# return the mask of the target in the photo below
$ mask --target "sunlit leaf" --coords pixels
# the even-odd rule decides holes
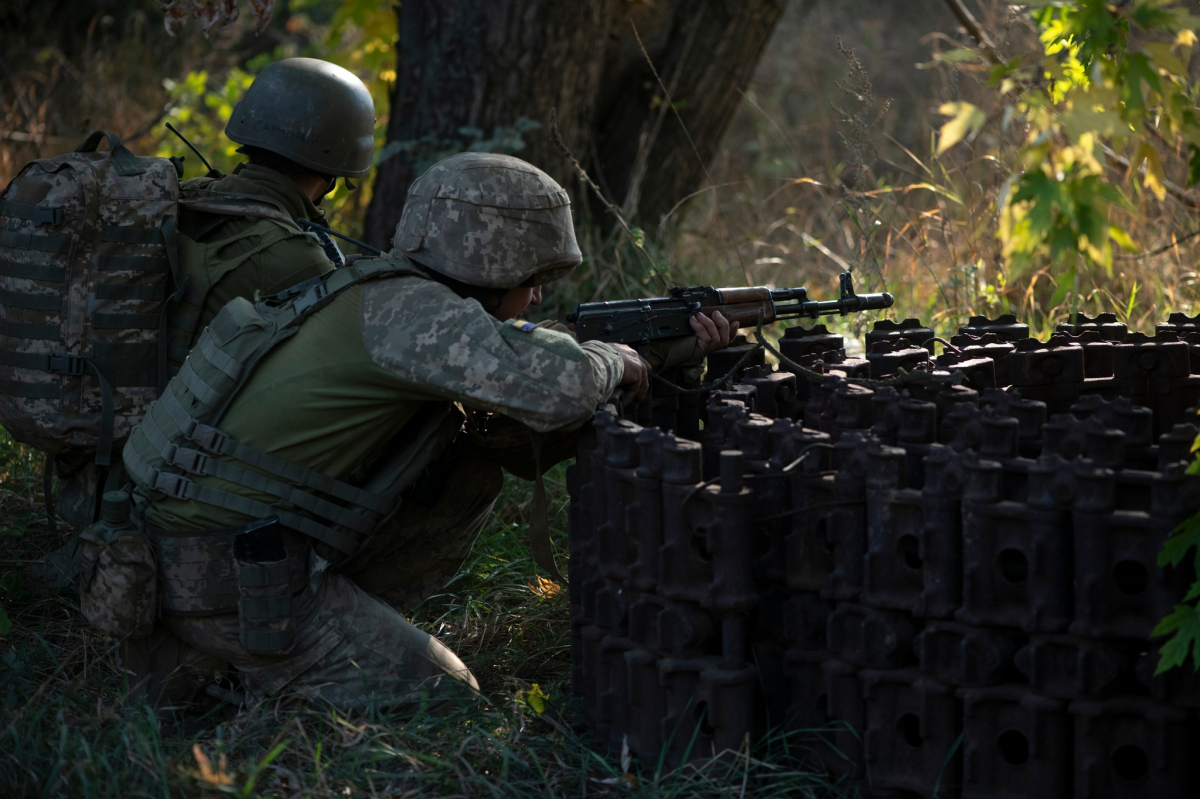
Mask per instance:
[[[960,141],[973,139],[987,120],[986,114],[974,104],[961,102],[945,103],[939,109],[939,113],[953,117],[940,128],[937,154],[942,154]]]
[[[1134,165],[1138,165],[1145,161],[1145,169],[1143,175],[1144,184],[1151,190],[1160,201],[1164,199],[1166,191],[1164,183],[1166,179],[1162,164],[1157,150],[1150,142],[1145,142],[1138,149],[1133,160]]]

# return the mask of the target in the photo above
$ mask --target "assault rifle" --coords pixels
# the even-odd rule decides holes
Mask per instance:
[[[756,326],[761,320],[764,324],[787,318],[853,313],[889,308],[895,300],[890,293],[857,295],[854,290],[851,272],[840,274],[840,296],[838,300],[822,301],[809,300],[806,288],[770,289],[766,287],[716,288],[705,286],[670,288],[668,297],[585,303],[578,305],[565,319],[574,325],[578,341],[594,340],[632,345],[693,334],[688,320],[699,312],[710,316],[718,309],[728,320],[738,322],[743,329]]]

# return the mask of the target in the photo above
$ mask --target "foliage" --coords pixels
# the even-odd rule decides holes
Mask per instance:
[[[300,56],[320,58],[347,68],[365,82],[375,103],[377,119],[375,130],[376,153],[383,149],[386,138],[389,102],[395,75],[394,43],[397,36],[397,18],[391,3],[380,0],[299,0],[290,4],[286,27],[305,43],[279,45],[239,66],[231,66],[219,75],[205,69],[190,71],[178,80],[164,79],[168,102],[166,117],[199,148],[212,165],[226,174],[244,159],[236,152],[238,145],[224,138],[223,131],[236,103],[257,74],[267,65],[285,57]],[[375,176],[374,169],[350,190],[343,180],[322,202],[332,226],[358,238]],[[154,136],[158,155],[190,154],[189,150],[170,133],[160,128]]]

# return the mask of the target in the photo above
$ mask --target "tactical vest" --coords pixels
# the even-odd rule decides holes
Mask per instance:
[[[260,362],[271,350],[298,332],[300,325],[344,290],[366,281],[404,276],[427,278],[406,264],[383,258],[359,261],[256,304],[238,298],[230,302],[205,330],[184,365],[130,436],[123,453],[125,467],[136,484],[154,497],[186,499],[237,512],[255,519],[276,515],[284,527],[311,539],[319,554],[335,563],[353,554],[367,537],[387,529],[396,518],[401,493],[424,472],[461,429],[463,414],[451,403],[432,403],[404,443],[374,466],[362,489],[241,443],[221,430],[218,423]],[[172,533],[154,537],[160,563],[161,610],[167,613],[210,614],[232,611],[236,592],[229,569],[231,530],[196,534]],[[271,503],[195,481],[194,476],[213,476],[254,493],[273,497]],[[203,579],[176,578],[180,563],[203,564]],[[295,581],[295,567],[283,567],[277,581]]]

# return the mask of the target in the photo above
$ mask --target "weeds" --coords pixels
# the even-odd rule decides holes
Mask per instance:
[[[442,708],[403,714],[373,710],[347,715],[285,696],[251,708],[217,707],[201,718],[172,717],[128,699],[108,641],[92,631],[80,615],[71,592],[49,593],[30,589],[22,577],[30,562],[57,541],[37,523],[16,539],[5,539],[0,597],[14,624],[0,644],[0,795],[153,797],[230,795],[239,796],[620,796],[637,797],[728,796],[732,787],[747,796],[836,797],[845,792],[804,769],[795,742],[783,735],[702,767],[665,774],[650,765],[625,767],[576,725],[578,710],[570,693],[569,617],[565,590],[539,576],[525,546],[529,493],[526,483],[508,480],[491,521],[461,572],[440,592],[412,611],[412,620],[456,650],[480,680],[484,695],[453,710]],[[564,546],[566,497],[561,466],[548,479],[556,542]],[[4,492],[3,518],[37,507],[32,495]]]

